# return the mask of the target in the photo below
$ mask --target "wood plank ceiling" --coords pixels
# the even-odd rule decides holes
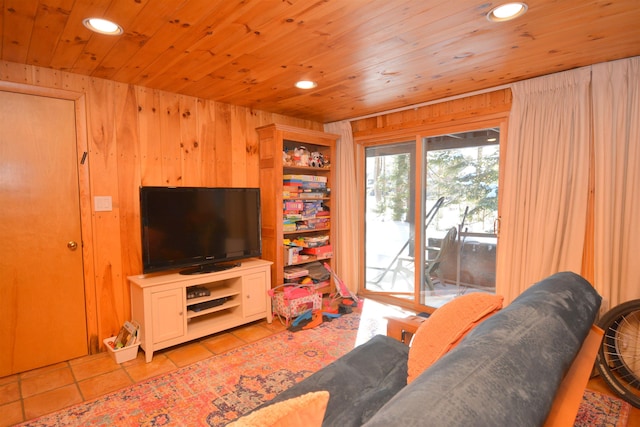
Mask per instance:
[[[324,122],[353,118],[502,85],[524,79],[604,61],[640,55],[640,0],[528,0],[528,13],[510,22],[492,23],[485,18],[488,11],[499,3],[483,0],[242,0],[0,0],[1,59],[124,82]],[[117,22],[125,29],[121,37],[90,33],[81,22],[88,17],[103,17]],[[319,87],[305,92],[292,86],[299,79],[317,80]]]

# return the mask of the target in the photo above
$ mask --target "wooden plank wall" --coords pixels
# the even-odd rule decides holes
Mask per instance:
[[[86,125],[89,166],[89,196],[81,191],[81,197],[112,196],[113,206],[112,212],[91,212],[91,227],[93,260],[85,260],[85,268],[94,272],[93,282],[85,285],[89,290],[87,312],[90,347],[92,353],[98,351],[102,339],[114,335],[125,320],[130,318],[129,286],[126,277],[141,272],[141,258],[138,191],[140,185],[208,186],[255,187],[259,185],[259,161],[256,128],[273,122],[320,130],[323,124],[192,97],[32,66],[0,61],[0,80],[50,89],[60,89],[84,94],[86,109]]]
[[[377,138],[382,135],[389,135],[413,133],[426,129],[440,128],[462,122],[466,127],[470,123],[508,115],[512,101],[510,89],[501,89],[490,92],[432,104],[357,120],[351,122],[355,140],[360,141]]]

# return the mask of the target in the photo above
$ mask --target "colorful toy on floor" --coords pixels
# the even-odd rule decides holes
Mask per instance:
[[[311,329],[322,324],[323,320],[323,315],[321,311],[317,310],[313,312],[311,321],[304,326],[303,325],[303,330]]]
[[[334,277],[337,292],[333,295],[331,302],[335,301],[339,298],[348,298],[352,299],[355,304],[354,307],[359,306],[363,303],[357,296],[356,294],[349,290],[345,284],[331,268],[328,263],[324,263],[324,266]]]
[[[337,312],[328,312],[324,309],[321,311],[308,309],[292,321],[290,326],[287,329],[291,332],[297,332],[301,330],[305,330],[314,328],[326,321],[329,322],[336,318],[341,317],[341,314]]]
[[[312,319],[313,310],[309,309],[310,310],[307,310],[301,314],[291,322],[291,327],[296,327],[300,325],[303,321]]]
[[[293,319],[299,316],[309,310],[320,310],[322,307],[322,294],[317,291],[313,285],[286,284],[278,286],[268,291],[272,299],[272,307],[274,315],[280,319],[280,321],[288,327]]]

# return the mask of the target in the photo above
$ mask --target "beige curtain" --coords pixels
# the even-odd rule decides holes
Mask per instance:
[[[323,129],[327,132],[341,135],[337,145],[337,159],[331,159],[332,167],[336,168],[336,181],[333,185],[332,191],[336,191],[336,200],[337,206],[332,206],[331,216],[335,216],[337,242],[333,242],[335,257],[335,271],[351,291],[357,292],[359,281],[358,254],[358,216],[359,212],[358,203],[359,198],[358,194],[356,174],[355,153],[352,131],[350,122],[344,121],[326,124]]]
[[[592,80],[595,181],[594,204],[594,285],[610,307],[629,300],[640,298],[640,262],[637,257],[640,252],[640,57],[594,65]]]
[[[504,295],[508,303],[533,283],[555,272],[568,270],[580,273],[583,253],[588,195],[590,128],[589,67],[515,83],[512,87],[513,101],[509,124],[505,163],[500,197],[502,201],[499,250],[497,256],[497,293]]]

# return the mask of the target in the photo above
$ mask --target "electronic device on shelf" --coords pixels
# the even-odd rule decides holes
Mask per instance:
[[[160,187],[149,186],[140,188],[140,200],[142,243],[142,256],[143,272],[148,273],[187,267],[181,274],[196,274],[222,270],[238,266],[237,260],[248,258],[260,257],[262,253],[260,205],[260,192],[258,188],[186,187]]]
[[[192,286],[187,288],[187,292],[186,297],[188,299],[192,299],[200,297],[205,297],[210,295],[210,290],[207,288],[203,286]]]
[[[196,312],[202,311],[211,308],[222,305],[226,302],[228,298],[224,297],[220,298],[188,306],[188,310],[190,310]]]

